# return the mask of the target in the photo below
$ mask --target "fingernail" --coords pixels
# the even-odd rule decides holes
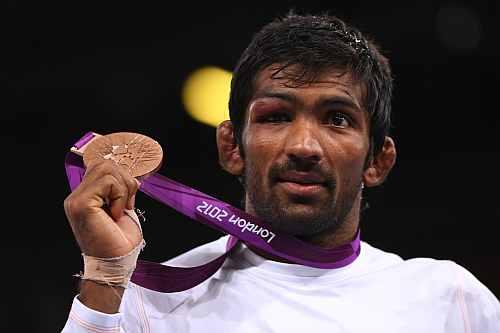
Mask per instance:
[[[134,194],[130,199],[130,205],[129,209],[134,209],[135,205],[135,201],[136,195]]]

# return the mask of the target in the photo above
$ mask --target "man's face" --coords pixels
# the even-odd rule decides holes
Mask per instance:
[[[274,66],[261,71],[256,80],[256,91],[248,106],[243,134],[243,146],[245,157],[246,210],[269,222],[275,230],[298,236],[310,236],[329,230],[334,231],[348,218],[358,218],[360,193],[363,171],[369,148],[369,119],[362,107],[362,87],[358,84],[353,84],[348,73],[339,77],[339,72],[332,70],[321,75],[314,83],[297,87],[286,78],[272,77]]]

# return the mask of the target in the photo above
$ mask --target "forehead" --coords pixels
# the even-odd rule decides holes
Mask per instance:
[[[312,80],[302,81],[298,80],[302,71],[300,67],[295,66],[291,66],[279,71],[282,66],[277,64],[266,67],[258,73],[255,79],[254,92],[253,99],[258,98],[270,91],[291,90],[310,95],[316,93],[320,95],[331,94],[339,94],[346,95],[353,99],[355,103],[361,107],[363,106],[364,86],[361,82],[354,80],[350,72],[333,69],[324,70]]]

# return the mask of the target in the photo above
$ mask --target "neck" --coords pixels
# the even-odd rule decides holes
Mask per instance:
[[[323,232],[309,236],[296,236],[305,242],[315,246],[318,246],[325,249],[331,249],[350,243],[354,239],[359,228],[360,196],[356,199],[351,210],[347,215],[341,226],[334,230],[326,230]],[[292,263],[286,260],[269,254],[261,250],[249,245],[246,245],[255,253],[267,259],[285,263]]]
[[[322,233],[317,234],[309,236],[297,237],[310,244],[326,249],[331,249],[350,243],[355,238],[359,225],[359,218],[345,220],[341,226],[334,231],[328,230]]]

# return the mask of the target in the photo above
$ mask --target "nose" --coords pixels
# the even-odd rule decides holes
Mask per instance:
[[[285,153],[291,160],[307,164],[317,164],[323,157],[323,150],[321,145],[319,136],[321,130],[306,120],[298,120],[296,119],[289,129],[285,144]]]

